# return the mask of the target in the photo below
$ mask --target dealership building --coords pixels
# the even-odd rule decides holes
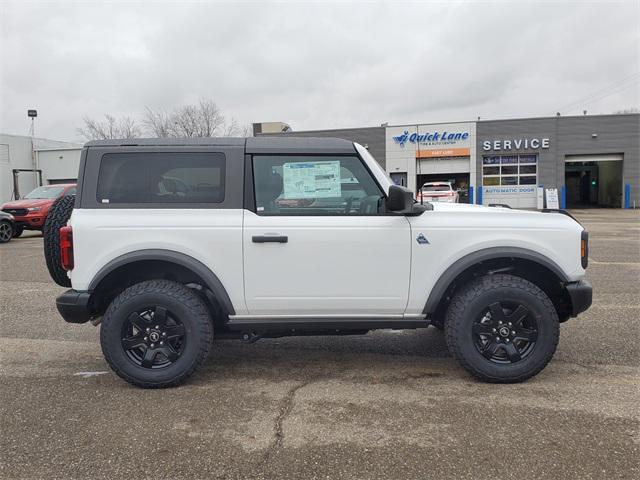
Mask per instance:
[[[279,135],[337,137],[355,141],[366,146],[395,182],[416,191],[426,182],[441,181],[451,182],[460,193],[460,201],[479,204],[507,204],[516,208],[536,208],[538,187],[558,190],[561,208],[598,207],[629,208],[640,207],[639,177],[640,173],[640,114],[613,114],[568,117],[562,116],[433,124],[415,124],[344,129],[287,132]]]

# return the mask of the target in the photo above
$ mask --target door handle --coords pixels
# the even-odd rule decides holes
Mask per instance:
[[[288,236],[284,235],[255,235],[251,237],[253,243],[288,243]]]

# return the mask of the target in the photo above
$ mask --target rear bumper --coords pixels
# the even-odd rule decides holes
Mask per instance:
[[[91,319],[90,308],[90,304],[91,294],[88,292],[77,291],[71,289],[66,291],[56,298],[56,303],[57,309],[65,321],[71,323],[86,323]]]
[[[566,284],[566,288],[571,300],[572,306],[571,316],[576,316],[580,313],[585,311],[592,305],[592,286],[587,280],[582,280],[577,282],[573,282]]]

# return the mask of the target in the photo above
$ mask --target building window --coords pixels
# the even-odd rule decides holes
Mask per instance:
[[[527,185],[533,185],[537,184],[537,155],[533,154],[528,154],[524,155],[495,155],[483,157],[483,186],[504,186]]]

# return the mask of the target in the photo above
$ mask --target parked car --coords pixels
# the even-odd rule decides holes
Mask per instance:
[[[42,231],[50,208],[54,201],[58,198],[65,195],[75,195],[76,191],[76,184],[60,184],[56,185],[42,186],[33,190],[22,199],[3,204],[0,208],[1,210],[14,216],[15,220],[14,236],[18,237],[22,234],[24,230],[33,230]]]
[[[452,184],[448,182],[428,182],[423,185],[418,193],[418,200],[429,202],[436,202],[459,203],[459,193],[453,189]]]
[[[236,338],[246,342],[292,335],[354,335],[376,329],[443,328],[449,350],[464,368],[483,381],[503,383],[524,381],[540,372],[552,358],[559,340],[560,324],[590,307],[593,290],[585,278],[588,256],[588,233],[567,213],[524,211],[464,204],[416,203],[412,191],[394,183],[366,149],[358,144],[338,139],[259,137],[255,138],[159,139],[89,141],[82,151],[80,168],[83,173],[77,196],[57,199],[45,227],[45,256],[55,282],[71,288],[57,298],[57,309],[67,322],[99,324],[102,352],[113,371],[130,383],[147,388],[172,387],[184,381],[206,360],[215,338]],[[162,188],[163,178],[180,178],[188,189]]]
[[[0,243],[5,243],[10,241],[13,236],[15,223],[14,217],[10,214],[5,212],[0,211]]]

